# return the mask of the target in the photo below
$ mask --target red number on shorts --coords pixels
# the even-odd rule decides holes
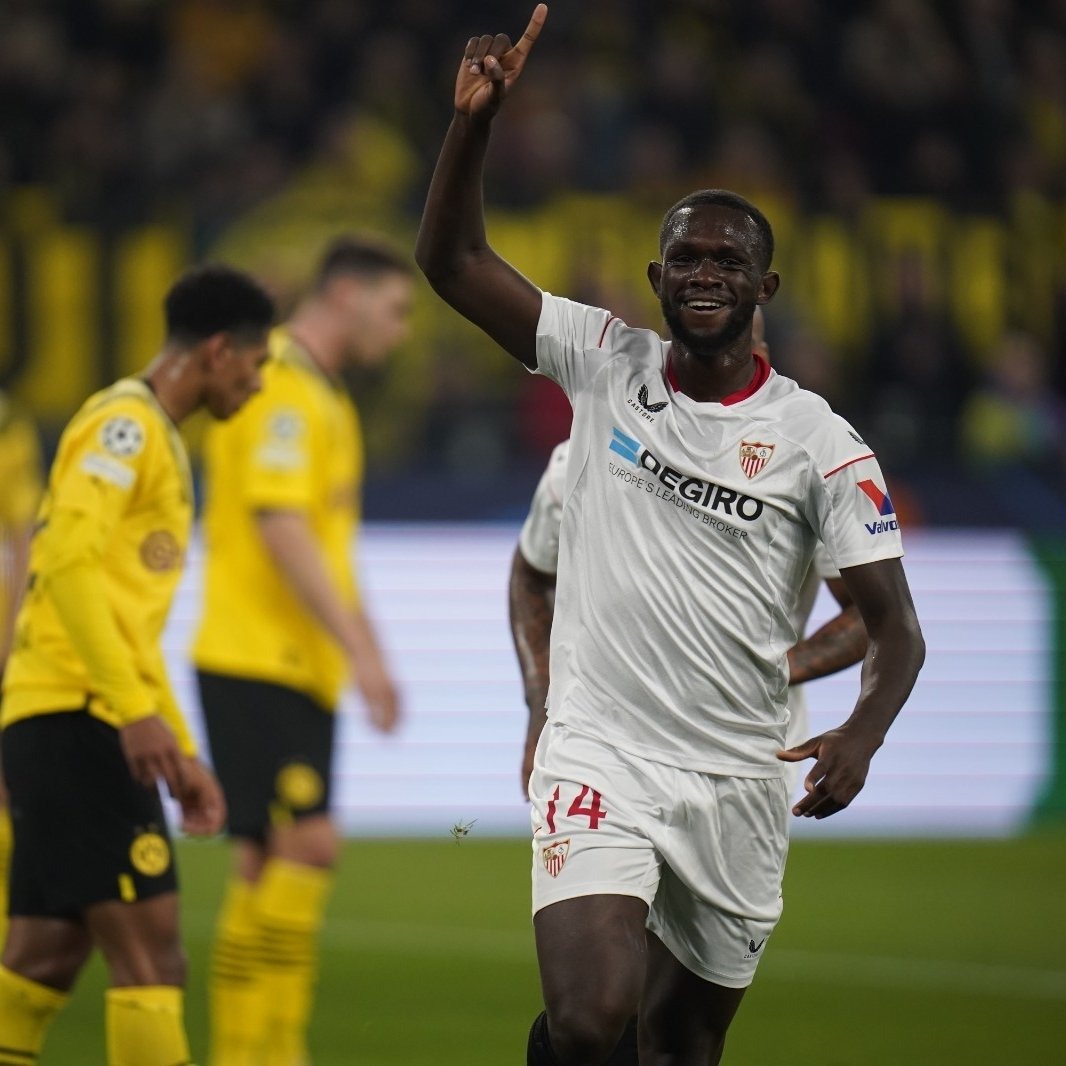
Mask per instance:
[[[546,816],[549,832],[554,834],[556,830],[555,823],[555,818],[556,804],[559,798],[561,786],[556,786],[553,794],[547,805]]]
[[[582,785],[580,792],[571,805],[568,811],[568,816],[586,815],[589,819],[589,827],[594,830],[598,828],[599,822],[606,819],[608,813],[600,807],[601,799],[600,793],[586,785]],[[590,792],[592,797],[589,807],[583,807],[581,804]],[[556,789],[556,799],[559,793]]]

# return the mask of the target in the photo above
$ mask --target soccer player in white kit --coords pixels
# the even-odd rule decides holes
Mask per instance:
[[[793,814],[823,819],[845,808],[862,788],[872,757],[909,694],[924,657],[924,646],[902,566],[899,531],[876,459],[860,437],[819,398],[798,388],[751,354],[754,307],[769,302],[777,288],[771,228],[759,210],[736,194],[710,190],[690,195],[668,210],[660,234],[661,258],[647,269],[672,336],[669,342],[612,318],[609,312],[545,294],[494,253],[485,236],[482,185],[491,121],[519,75],[548,14],[541,3],[516,46],[503,34],[469,39],[456,79],[453,117],[430,187],[416,250],[417,261],[438,293],[527,367],[563,386],[575,409],[565,482],[557,596],[550,654],[549,722],[538,745],[530,789],[534,821],[534,924],[545,1011],[532,1023],[526,1064],[604,1064],[639,1003],[639,1047],[642,1066],[703,1066],[720,1061],[726,1033],[780,913],[789,803],[781,761],[815,760]],[[855,710],[842,725],[784,752],[789,650],[797,636],[788,616],[819,540],[825,544],[863,618],[870,642]]]
[[[527,794],[535,749],[546,720],[550,631],[554,608],[566,464],[570,449],[569,438],[555,447],[539,480],[513,556],[509,586],[510,623],[521,670],[529,719],[520,772],[522,794]],[[806,697],[802,685],[808,681],[836,673],[862,660],[868,644],[862,620],[824,546],[819,544],[792,611],[792,623],[801,638],[789,651],[789,714],[785,744],[790,747],[807,739],[809,723]],[[841,609],[808,637],[804,635],[823,581]],[[757,309],[753,320],[752,351],[769,360],[761,309]],[[790,766],[790,792],[798,781],[798,765]]]

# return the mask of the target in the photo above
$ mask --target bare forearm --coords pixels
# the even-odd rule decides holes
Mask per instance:
[[[788,653],[790,672],[790,684],[799,684],[836,673],[862,660],[867,650],[868,636],[857,607],[852,604],[808,637],[797,643]]]
[[[871,632],[868,650],[862,666],[860,694],[848,724],[858,726],[883,738],[909,696],[925,658],[925,643],[915,618],[910,616],[896,619],[893,623]]]
[[[553,614],[554,592],[554,578],[535,569],[516,551],[513,561],[509,589],[510,620],[513,639],[521,671],[526,702],[529,709],[531,728],[543,726],[545,701],[548,688],[550,636]]]
[[[298,599],[321,625],[335,638],[350,658],[359,644],[360,634],[351,610],[338,593],[328,570],[320,548],[304,515],[294,511],[268,511],[257,514],[257,526],[269,553]]]
[[[415,254],[417,263],[434,286],[446,285],[448,280],[462,272],[464,260],[477,257],[488,252],[484,220],[483,185],[484,162],[489,140],[489,118],[473,119],[468,115],[455,114],[448,131],[431,182],[417,240]]]

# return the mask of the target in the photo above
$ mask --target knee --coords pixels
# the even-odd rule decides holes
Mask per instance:
[[[602,1003],[596,1004],[587,1002],[547,1005],[548,1027],[552,1046],[560,1062],[566,1064],[582,1064],[605,1063],[617,1045],[633,1012],[632,1005]]]
[[[187,959],[179,939],[175,936],[137,950],[108,954],[112,985],[116,987],[171,986],[184,988],[187,976]]]
[[[328,817],[322,816],[301,820],[276,832],[271,850],[274,857],[302,865],[328,869],[335,866],[340,848],[340,839],[336,828]]]
[[[26,942],[7,943],[3,952],[2,963],[6,969],[38,984],[64,992],[69,992],[73,987],[91,949],[91,945],[81,938],[62,943],[50,943],[45,950],[39,950],[37,945]]]

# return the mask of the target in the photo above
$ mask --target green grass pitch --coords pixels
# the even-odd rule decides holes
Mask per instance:
[[[814,842],[808,837],[793,844],[785,886],[785,914],[732,1030],[724,1061],[733,1066],[942,1066],[979,1063],[997,1066],[1049,1066],[1066,1061],[1066,834],[1057,830],[1007,841]],[[443,833],[441,841],[350,841],[346,847],[323,941],[323,969],[311,1043],[317,1066],[520,1066],[529,1022],[541,1007],[528,912],[528,845],[525,841],[465,839],[459,844]],[[205,977],[213,914],[228,865],[221,843],[184,843],[179,846],[190,976],[186,1015],[196,1062],[206,1066]],[[41,1066],[103,1063],[102,966],[94,960],[48,1038]]]

